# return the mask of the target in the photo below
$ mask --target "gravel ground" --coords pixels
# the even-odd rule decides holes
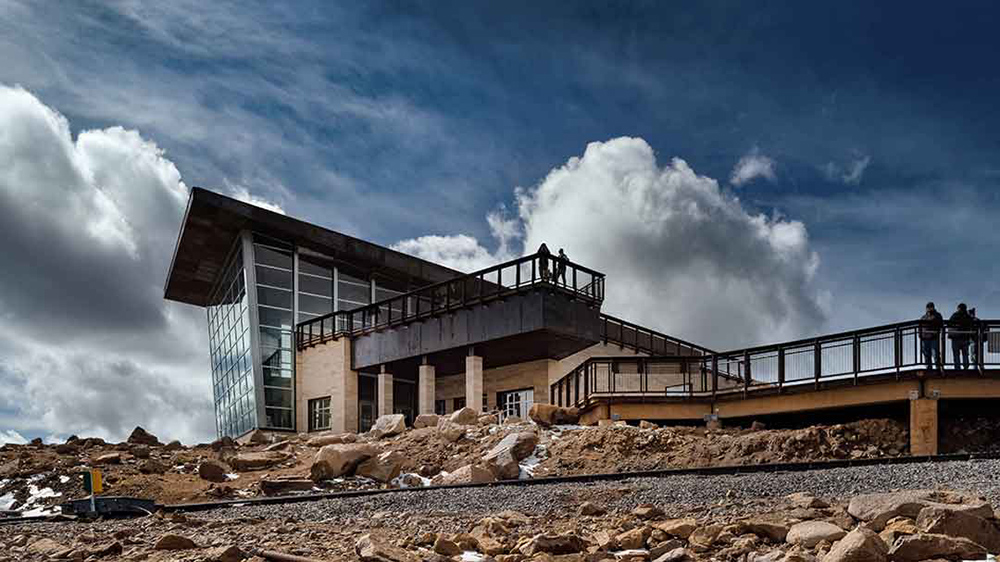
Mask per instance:
[[[316,501],[282,505],[246,506],[198,513],[202,518],[293,518],[305,521],[339,521],[366,520],[382,512],[403,514],[483,516],[509,509],[531,514],[567,514],[584,501],[597,501],[611,511],[629,511],[639,504],[652,503],[679,512],[717,515],[759,511],[778,498],[794,492],[807,491],[829,500],[847,500],[858,494],[920,488],[944,488],[968,491],[983,495],[994,505],[1000,505],[1000,460],[974,460],[970,461],[839,468],[816,471],[703,476],[684,475],[661,478],[636,478],[619,481],[536,485],[523,487],[512,486],[392,493],[368,497]]]

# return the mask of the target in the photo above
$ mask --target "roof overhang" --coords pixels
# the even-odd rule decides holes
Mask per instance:
[[[248,230],[314,250],[341,262],[378,274],[409,280],[415,287],[438,282],[460,275],[458,271],[369,242],[355,238],[194,186],[191,192],[164,289],[165,299],[201,306],[207,306],[211,291],[240,232]]]

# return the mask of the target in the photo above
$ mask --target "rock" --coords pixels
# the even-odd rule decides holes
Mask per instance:
[[[376,439],[402,434],[406,429],[404,414],[391,414],[381,416],[377,418],[375,423],[370,432],[374,435]]]
[[[946,535],[922,533],[898,538],[889,552],[889,557],[895,562],[916,562],[938,558],[942,558],[950,560],[980,560],[988,553],[984,547],[968,539],[959,537],[950,537]]]
[[[991,552],[1000,552],[1000,530],[991,522],[967,512],[948,509],[934,506],[922,508],[917,518],[915,527],[926,533],[942,534],[954,537],[963,537],[981,545]],[[888,530],[892,525],[887,525]]]
[[[419,475],[410,473],[400,475],[398,482],[399,487],[403,488],[422,487],[424,482]]]
[[[401,453],[393,451],[386,451],[377,456],[371,457],[361,463],[354,472],[358,476],[363,476],[386,484],[400,475],[402,466],[405,459]]]
[[[289,455],[280,452],[270,451],[240,453],[229,459],[229,463],[236,471],[253,471],[266,469],[289,459]]]
[[[650,528],[646,526],[641,526],[619,534],[615,538],[617,543],[621,549],[628,550],[640,549],[645,547],[646,541],[649,537],[651,532]]]
[[[828,503],[806,492],[796,492],[785,497],[793,507],[805,509],[821,509],[830,507]]]
[[[197,548],[197,544],[192,539],[176,534],[165,534],[158,539],[154,546],[154,550],[180,550]]]
[[[471,408],[467,407],[464,407],[452,413],[448,419],[451,422],[460,425],[473,425],[478,423],[479,413]]]
[[[533,432],[510,433],[488,452],[482,459],[487,467],[491,470],[498,479],[517,479],[520,473],[519,461],[528,457],[533,453],[538,442],[538,436]]]
[[[671,536],[687,540],[698,526],[697,521],[693,518],[683,518],[657,522],[652,525],[654,529],[658,529]]]
[[[66,547],[48,538],[42,538],[29,544],[27,550],[28,553],[35,554],[46,558],[53,555],[58,552],[65,550]]]
[[[643,520],[655,519],[664,515],[664,511],[660,508],[651,504],[642,504],[632,511],[632,514]]]
[[[511,415],[506,417],[503,421],[503,425],[515,425],[520,424],[525,422],[521,417]]]
[[[249,556],[238,547],[234,546],[220,546],[212,549],[207,552],[207,558],[208,562],[240,562]]]
[[[127,440],[127,443],[132,444],[138,444],[150,446],[160,446],[161,444],[157,437],[149,433],[141,427],[137,426],[130,435]]]
[[[649,549],[649,560],[655,560],[668,553],[679,548],[683,548],[687,545],[685,541],[678,539],[671,539],[658,543],[656,546]]]
[[[120,453],[114,452],[116,453],[109,453],[101,455],[93,459],[93,463],[99,465],[120,464],[122,459]]]
[[[259,481],[259,486],[262,494],[266,496],[274,496],[285,495],[294,492],[312,491],[314,484],[313,480],[288,478],[289,479],[263,479]]]
[[[352,473],[361,462],[378,454],[378,450],[370,444],[356,443],[352,444],[333,444],[322,447],[315,456],[311,469],[310,476],[313,481],[319,481],[334,478]]]
[[[432,485],[440,485],[473,484],[492,482],[496,480],[492,472],[485,468],[475,465],[467,465],[458,469],[451,473],[442,473],[432,479]]]
[[[828,522],[822,521],[805,521],[794,525],[789,528],[785,539],[788,543],[802,546],[806,548],[812,548],[823,541],[833,542],[845,537],[847,533],[838,526]]]
[[[357,435],[353,433],[327,433],[312,437],[307,441],[307,445],[311,447],[321,447],[333,444],[342,444],[353,443],[357,441]]]
[[[712,524],[714,525],[697,526],[688,538],[689,543],[693,546],[705,548],[710,547],[716,541],[723,529],[723,526],[718,524]]]
[[[988,519],[993,517],[992,507],[979,497],[960,492],[933,490],[909,490],[900,492],[867,494],[854,497],[849,504],[848,511],[854,518],[868,523],[875,532],[881,531],[889,520],[898,516],[916,518],[923,507],[936,506],[954,510],[966,511],[976,516]]]
[[[676,548],[662,555],[654,560],[654,562],[695,562],[695,555],[690,551],[684,548]]]
[[[130,447],[130,451],[133,456],[138,459],[148,459],[150,456],[150,451],[149,446],[145,445],[137,445]]]
[[[461,554],[463,550],[459,545],[452,541],[447,539],[442,536],[438,536],[433,545],[434,552],[447,556],[453,556]]]
[[[55,445],[53,449],[57,454],[64,455],[75,455],[79,450],[78,446],[74,443],[64,443]]]
[[[519,551],[525,556],[531,557],[537,553],[546,553],[555,555],[570,554],[581,552],[587,548],[588,544],[585,540],[574,534],[569,533],[561,535],[545,534],[536,535],[520,547]]]
[[[738,523],[739,534],[750,533],[770,540],[777,543],[785,542],[790,528],[782,523],[760,519],[752,519]]]
[[[211,447],[213,451],[219,451],[223,449],[231,449],[236,447],[236,443],[231,437],[227,436],[223,436],[223,437],[211,443]]]
[[[565,408],[547,404],[537,403],[532,405],[529,411],[529,418],[539,425],[545,427],[563,424],[577,424],[579,421],[580,413],[578,409],[574,408]]]
[[[255,429],[237,438],[236,442],[242,445],[267,444],[271,442],[270,436],[259,429]]]
[[[659,426],[656,424],[642,419],[639,423],[639,429],[649,429],[653,430],[658,429]]]
[[[117,541],[111,541],[87,550],[87,557],[95,557],[99,558],[111,556],[116,556],[122,554],[124,550],[123,545]]]
[[[499,423],[498,414],[492,413],[490,414],[483,414],[478,416],[477,421],[477,425],[484,426],[496,425]]]
[[[585,502],[580,505],[578,512],[579,516],[595,516],[602,515],[607,512],[604,508],[598,505],[591,502]]]
[[[154,459],[146,459],[138,467],[139,471],[144,474],[165,474],[169,469],[168,467],[158,460]]]
[[[178,450],[183,449],[182,443],[178,440],[173,440],[164,446],[164,451],[174,451]]]
[[[370,535],[364,535],[358,539],[355,545],[355,552],[362,562],[421,562],[421,558],[415,554],[390,544],[386,541],[383,541]]]
[[[230,468],[219,461],[208,459],[198,464],[198,474],[200,478],[211,482],[220,483],[228,481],[227,474],[231,472]]]
[[[286,439],[272,444],[265,447],[263,451],[268,452],[281,451],[287,449],[291,445],[291,441]]]
[[[441,418],[438,423],[437,430],[438,435],[444,440],[452,443],[456,442],[465,435],[466,429],[462,426],[451,422],[449,418]]]
[[[822,562],[886,562],[888,558],[888,548],[878,535],[868,528],[859,526],[833,545],[829,552],[822,558]]]
[[[413,427],[416,429],[431,427],[436,427],[441,417],[436,414],[420,414],[414,419]]]
[[[750,426],[751,431],[762,431],[766,429],[766,425],[762,422],[758,421],[754,421],[753,423],[752,421],[751,428]]]

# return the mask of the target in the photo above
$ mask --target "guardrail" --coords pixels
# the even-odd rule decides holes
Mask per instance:
[[[552,255],[536,253],[374,303],[347,311],[338,311],[296,325],[296,343],[301,349],[345,336],[355,336],[371,331],[394,327],[443,313],[523,293],[543,287],[567,293],[571,296],[599,306],[604,298],[604,274]]]
[[[812,385],[818,389],[823,382],[840,381],[856,384],[865,377],[896,374],[927,369],[921,335],[927,332],[927,326],[918,320],[720,353],[709,352],[696,356],[609,357],[591,358],[550,386],[550,397],[553,404],[583,407],[595,400],[617,398],[713,397],[721,393],[747,395],[758,390],[781,391],[788,388]],[[983,320],[972,330],[963,330],[948,322],[928,340],[941,359],[940,368],[953,371],[956,367],[951,343],[952,337],[966,338],[969,343],[969,369],[982,373],[988,369],[1000,369],[1000,320]],[[934,364],[930,370],[937,371],[940,365]]]
[[[716,353],[709,349],[638,325],[606,314],[601,314],[602,336],[604,343],[612,343],[651,355],[660,356],[667,356],[708,355]]]

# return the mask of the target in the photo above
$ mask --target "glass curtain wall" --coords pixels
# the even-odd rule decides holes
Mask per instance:
[[[211,297],[210,304],[207,309],[210,355],[212,369],[213,391],[218,436],[237,436],[257,426],[256,407],[254,390],[252,350],[250,333],[251,325],[247,286],[240,240],[237,240],[234,251]]]
[[[293,293],[294,250],[291,246],[275,240],[255,235],[253,245],[256,281],[260,352],[263,381],[265,428],[294,430],[294,383],[293,312],[294,308]]]

